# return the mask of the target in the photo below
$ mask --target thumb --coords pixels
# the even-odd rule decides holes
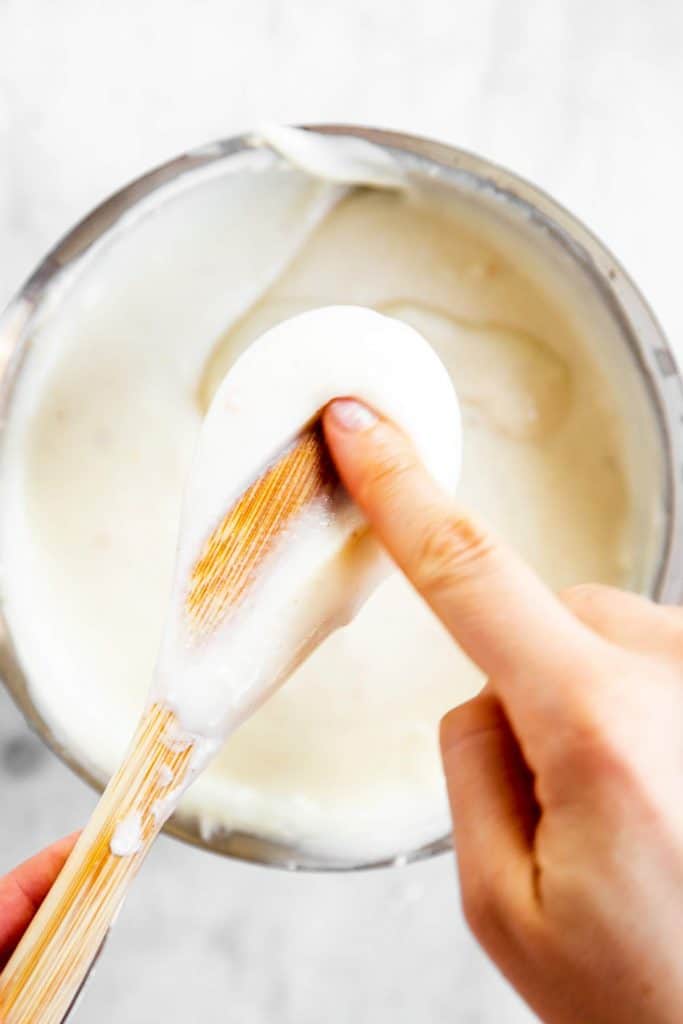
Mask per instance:
[[[499,962],[504,961],[510,922],[526,920],[535,907],[533,836],[539,818],[533,790],[533,779],[498,700],[487,687],[480,695],[450,712],[442,721],[440,734],[441,748],[454,829],[454,844],[457,858],[463,906],[469,924],[478,939]]]

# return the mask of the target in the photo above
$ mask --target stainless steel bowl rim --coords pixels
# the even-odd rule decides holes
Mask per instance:
[[[663,501],[667,522],[665,545],[653,590],[656,600],[679,604],[683,599],[683,383],[674,355],[650,307],[619,262],[585,226],[547,194],[515,174],[467,151],[417,136],[354,125],[318,124],[304,126],[322,133],[359,136],[392,152],[399,159],[415,161],[443,182],[465,180],[503,202],[518,206],[525,216],[582,266],[611,312],[620,322],[657,419],[666,462]],[[0,321],[0,432],[6,422],[13,384],[28,343],[32,321],[49,290],[68,269],[143,200],[180,177],[263,145],[256,134],[243,134],[196,148],[146,173],[106,199],[65,235],[43,260],[9,304]],[[449,835],[391,858],[352,864],[306,854],[262,837],[227,831],[203,838],[197,821],[176,817],[165,826],[168,833],[188,843],[232,857],[290,870],[348,871],[402,864],[427,858],[451,847]],[[35,707],[15,650],[0,598],[0,675],[27,721],[37,734],[74,772],[100,792],[103,782],[60,741]]]

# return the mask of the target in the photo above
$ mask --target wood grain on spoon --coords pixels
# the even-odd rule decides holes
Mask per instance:
[[[192,573],[186,603],[189,618],[195,636],[204,636],[213,632],[231,609],[237,606],[248,590],[250,582],[287,527],[307,505],[316,498],[331,492],[339,480],[322,437],[319,421],[300,436],[270,468],[242,494],[208,539]]]

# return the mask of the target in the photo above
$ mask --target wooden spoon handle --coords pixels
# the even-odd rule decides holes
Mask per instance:
[[[169,795],[187,780],[194,744],[177,740],[180,733],[174,712],[155,703],[143,716],[124,762],[109,784],[67,862],[0,977],[0,1023],[5,1024],[62,1024],[143,860],[166,819],[170,806]]]

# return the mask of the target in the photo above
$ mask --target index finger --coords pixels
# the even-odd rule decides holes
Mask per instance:
[[[566,609],[533,571],[513,552],[459,510],[437,486],[419,460],[408,438],[395,426],[353,400],[345,399],[330,403],[323,416],[326,439],[344,484],[365,514],[385,548],[469,656],[489,675],[502,696],[511,699],[520,691],[537,707],[549,698],[543,681],[552,679],[556,689],[564,665],[575,678],[580,669],[591,670],[601,641]]]

